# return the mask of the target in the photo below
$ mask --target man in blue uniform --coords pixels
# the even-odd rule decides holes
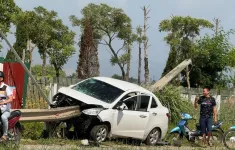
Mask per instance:
[[[203,145],[206,146],[206,141],[210,147],[211,145],[212,147],[212,143],[210,142],[210,138],[212,134],[211,134],[213,122],[213,118],[214,118],[214,122],[217,122],[216,102],[214,98],[210,95],[210,87],[207,86],[203,88],[203,96],[202,96],[198,99],[197,97],[194,104],[195,108],[197,108],[199,104],[200,106],[200,125],[201,131],[203,135]],[[208,137],[207,141],[206,139],[206,134],[207,132]]]

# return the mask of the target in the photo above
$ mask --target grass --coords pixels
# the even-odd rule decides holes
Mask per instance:
[[[56,148],[63,149],[72,149],[70,150],[77,149],[98,149],[108,149],[113,150],[117,149],[122,150],[137,150],[135,149],[144,150],[150,149],[169,150],[176,150],[174,149],[181,150],[189,150],[187,149],[201,150],[205,148],[197,147],[192,147],[189,145],[185,145],[179,148],[178,147],[166,146],[151,146],[153,147],[142,145],[143,146],[138,146],[134,145],[124,144],[121,142],[111,141],[105,142],[98,146],[93,146],[95,145],[89,146],[82,146],[80,141],[79,140],[73,141],[74,140],[58,139],[41,139],[39,140],[22,140],[21,143],[21,147],[29,147],[34,148],[32,147],[39,149],[58,149]],[[208,148],[206,149],[213,150],[211,149],[216,150],[225,149],[223,146],[223,145],[220,146]],[[23,149],[26,150],[25,148]]]

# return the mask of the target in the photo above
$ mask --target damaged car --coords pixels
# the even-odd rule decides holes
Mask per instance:
[[[149,145],[155,145],[159,141],[165,137],[168,127],[169,112],[167,108],[163,106],[157,97],[151,92],[135,84],[107,77],[94,77],[82,81],[69,87],[64,87],[60,88],[57,94],[53,98],[53,102],[57,107],[61,107],[79,105],[81,110],[81,115],[67,122],[67,126],[73,126],[75,134],[78,136],[84,136],[98,142],[102,142],[109,138],[130,138],[142,140]]]

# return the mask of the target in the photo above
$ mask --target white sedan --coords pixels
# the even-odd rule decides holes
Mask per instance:
[[[157,97],[151,92],[135,84],[107,77],[96,77],[92,78],[89,78],[69,87],[60,88],[58,94],[55,95],[53,99],[54,103],[57,107],[62,107],[72,105],[80,105],[81,110],[82,112],[80,116],[70,121],[70,122],[74,127],[75,134],[79,136],[84,136],[98,142],[102,142],[108,138],[128,138],[139,139],[146,142],[149,145],[155,145],[159,141],[165,137],[168,127],[169,112],[167,108],[162,105]]]

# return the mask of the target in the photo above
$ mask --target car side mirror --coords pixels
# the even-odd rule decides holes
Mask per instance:
[[[117,110],[122,111],[124,110],[125,106],[121,105],[122,106],[118,106],[117,109]]]
[[[123,101],[119,101],[117,105],[117,110],[122,111],[124,110],[125,106],[123,105]]]

